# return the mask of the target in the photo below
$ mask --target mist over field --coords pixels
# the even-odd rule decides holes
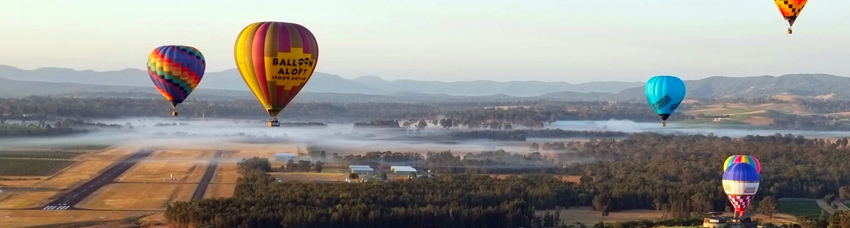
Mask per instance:
[[[134,141],[142,142],[155,147],[165,147],[175,145],[212,145],[223,142],[244,141],[259,143],[287,143],[304,147],[312,145],[354,152],[381,151],[410,152],[445,151],[491,151],[501,149],[511,152],[528,152],[528,144],[532,142],[586,140],[590,137],[560,138],[529,137],[524,141],[505,141],[485,139],[461,140],[432,140],[424,136],[437,136],[462,131],[470,131],[464,128],[447,129],[431,126],[419,131],[407,129],[365,128],[356,128],[351,124],[342,124],[332,123],[325,126],[302,127],[284,126],[277,128],[269,128],[264,121],[257,120],[165,118],[128,118],[116,119],[93,120],[101,123],[123,125],[120,130],[112,128],[98,128],[91,132],[65,136],[4,138],[0,139],[0,148],[69,146],[80,145],[111,145]],[[787,134],[800,135],[810,138],[838,138],[850,136],[850,132],[842,131],[769,130],[750,128],[726,128],[716,125],[697,124],[670,122],[666,128],[661,127],[659,123],[624,120],[610,120],[606,121],[560,121],[547,125],[546,128],[574,131],[607,131],[631,133],[650,132],[665,134],[711,134],[735,138],[751,135],[762,135]]]

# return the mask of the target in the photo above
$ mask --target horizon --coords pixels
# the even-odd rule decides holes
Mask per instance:
[[[422,80],[401,78],[393,79],[375,75],[345,76],[339,74],[326,72],[317,71],[314,73],[328,74],[326,75],[336,76],[348,80],[354,80],[366,77],[376,77],[388,82],[397,81],[433,82],[443,82],[448,83],[465,82],[488,81],[504,83],[509,82],[551,82],[576,84],[606,82],[621,82],[630,83],[639,82],[643,83],[654,75],[646,77],[646,80],[633,80],[629,81],[623,80],[593,80],[577,82],[564,80],[558,81],[528,80],[503,80],[481,79],[458,80],[454,81],[438,80]],[[713,77],[742,78],[753,77],[761,77],[765,76],[774,77],[779,77],[791,75],[826,75],[840,77],[850,78],[850,76],[846,76],[827,73],[784,73],[786,74],[774,75],[769,75],[765,74],[761,75],[730,76],[724,75],[713,75],[700,78],[682,78],[683,81],[694,81],[701,80]],[[97,73],[114,72],[129,70],[134,70],[145,71],[145,69],[139,68],[128,68],[113,70],[76,69],[63,67],[51,66],[45,66],[32,68],[28,69],[4,64],[0,64],[0,66],[9,67],[25,71],[31,71],[47,69],[53,69],[72,70],[78,72],[92,71]],[[221,73],[227,71],[237,71],[238,72],[236,68],[231,68],[218,71],[207,71],[206,74],[211,73]],[[7,78],[5,79],[14,80],[18,80]],[[5,78],[1,75],[0,78]]]
[[[12,2],[0,11],[0,26],[5,30],[0,36],[8,44],[0,55],[0,61],[23,69],[36,68],[49,61],[58,67],[102,71],[143,68],[143,60],[157,45],[182,44],[199,48],[208,61],[207,70],[213,72],[234,68],[233,43],[239,31],[253,21],[288,21],[304,25],[316,35],[322,54],[316,71],[355,76],[377,75],[388,80],[429,79],[439,81],[470,81],[479,80],[510,81],[516,78],[547,82],[566,81],[577,83],[593,81],[641,81],[654,75],[673,75],[689,80],[717,75],[776,75],[799,72],[819,72],[835,75],[850,75],[850,70],[843,67],[850,45],[842,40],[850,33],[848,16],[842,9],[850,8],[850,2],[836,1],[815,2],[808,4],[795,24],[793,36],[785,33],[787,25],[773,3],[718,0],[712,4],[724,6],[722,17],[703,3],[661,0],[636,4],[623,0],[610,1],[606,3],[549,1],[528,4],[508,1],[428,2],[392,3],[381,1],[365,1],[355,4],[343,1],[322,1],[261,4],[219,4],[195,1],[166,2],[92,2],[85,4],[49,0],[36,2]],[[99,6],[111,9],[90,11],[82,17],[78,14]]]

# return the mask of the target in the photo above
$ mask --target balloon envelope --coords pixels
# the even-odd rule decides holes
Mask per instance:
[[[775,0],[776,5],[785,19],[789,24],[789,26],[792,26],[806,4],[808,0]]]
[[[310,78],[316,66],[318,58],[318,44],[312,33],[306,28],[298,24],[283,22],[257,22],[249,25],[242,30],[236,40],[234,53],[237,67],[245,82],[272,118],[277,116],[291,101],[300,91]]]
[[[171,103],[173,107],[183,102],[197,86],[203,77],[205,70],[205,59],[199,50],[193,47],[177,45],[165,45],[155,49],[149,54],[147,67],[149,76],[159,92]]]
[[[751,202],[759,187],[760,175],[752,165],[744,163],[735,163],[724,172],[722,183],[724,191],[732,204],[736,212],[742,215]]]
[[[676,109],[684,98],[686,90],[684,82],[677,77],[673,76],[655,76],[649,80],[645,86],[645,94],[650,105],[663,120],[666,120]]]
[[[724,170],[725,171],[734,164],[739,163],[744,163],[752,165],[756,170],[759,174],[761,170],[761,166],[760,163],[755,157],[747,155],[734,155],[729,157],[724,161],[723,171]]]

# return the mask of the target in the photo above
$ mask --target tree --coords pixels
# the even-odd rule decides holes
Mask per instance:
[[[383,180],[387,180],[388,178],[387,174],[385,173],[387,172],[382,172],[381,175],[381,179]]]
[[[840,188],[839,189],[839,198],[846,201],[849,200],[850,200],[850,186],[844,186]]]
[[[822,199],[829,205],[831,205],[835,199],[835,195],[831,193],[829,194],[828,194]]]
[[[772,219],[775,212],[776,213],[777,212],[779,207],[778,203],[774,198],[770,196],[765,196],[761,201],[758,206],[762,214]]]
[[[323,169],[323,162],[321,161],[317,161],[315,164],[315,168],[316,172],[321,173]]]
[[[610,194],[611,193],[604,192],[594,197],[593,202],[593,207],[598,211],[602,212],[603,217],[604,216],[608,216],[609,212],[609,207],[611,203]]]

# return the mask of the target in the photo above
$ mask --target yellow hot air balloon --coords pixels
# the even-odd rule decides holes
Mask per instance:
[[[312,33],[302,25],[284,22],[257,22],[249,25],[243,29],[236,40],[234,53],[237,67],[246,83],[272,118],[269,122],[269,126],[279,126],[276,116],[287,106],[309,80],[316,66],[318,58],[318,44]]]
[[[806,4],[808,0],[774,0],[777,6],[785,19],[789,23],[788,34],[792,34],[792,27],[797,18]]]

